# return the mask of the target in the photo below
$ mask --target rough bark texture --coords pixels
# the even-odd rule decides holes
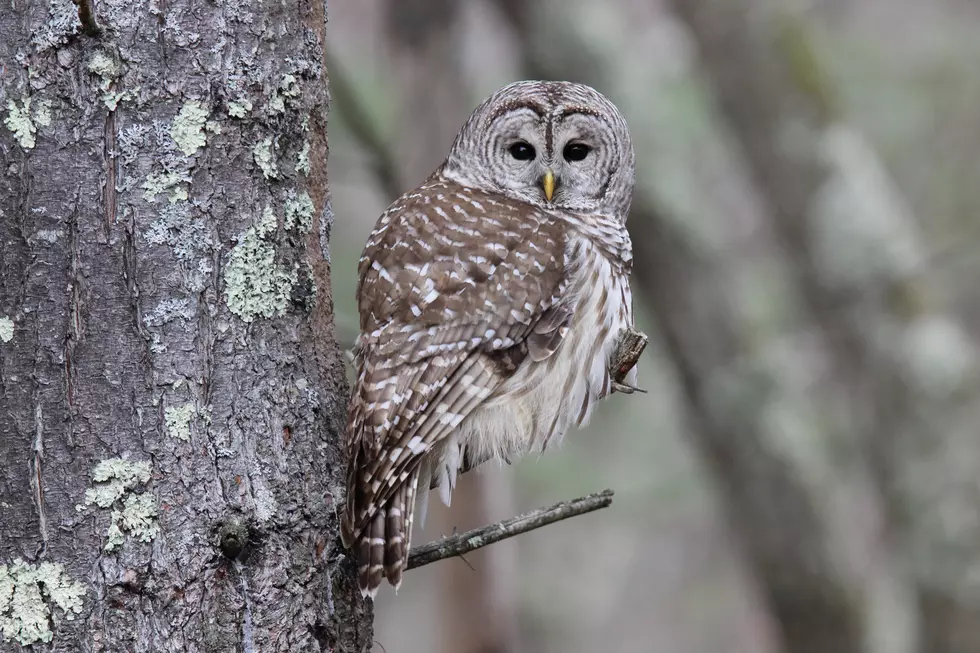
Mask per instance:
[[[326,165],[327,74],[323,64],[326,4],[316,0],[288,3],[103,0],[93,6],[98,29],[83,28],[78,17],[93,9],[90,1],[10,2],[0,14],[0,503],[0,582],[12,576],[41,623],[37,651],[363,651],[371,648],[371,610],[359,598],[336,536],[335,506],[342,502],[342,434],[346,393],[343,363],[334,340],[328,247],[331,221]],[[67,585],[82,589],[79,610],[59,608],[55,584],[31,583],[26,565],[61,563]],[[0,595],[0,623],[7,626],[0,648],[14,651],[33,638]]]

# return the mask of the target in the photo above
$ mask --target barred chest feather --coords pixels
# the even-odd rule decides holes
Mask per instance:
[[[445,442],[445,448],[435,456],[441,463],[430,473],[438,478],[443,501],[448,504],[457,472],[466,457],[480,461],[495,458],[508,461],[524,453],[543,450],[551,443],[560,441],[571,426],[587,425],[597,401],[611,394],[611,383],[608,367],[622,329],[633,325],[632,301],[628,278],[621,265],[614,265],[592,239],[574,234],[566,246],[566,268],[570,273],[568,299],[574,306],[568,330],[555,354],[537,363],[527,358],[512,376],[502,383],[485,402],[465,420]]]

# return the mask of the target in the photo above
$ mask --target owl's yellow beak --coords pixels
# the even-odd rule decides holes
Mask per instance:
[[[551,203],[555,188],[555,177],[552,170],[548,169],[543,176],[542,180],[542,184],[545,195],[548,202]]]

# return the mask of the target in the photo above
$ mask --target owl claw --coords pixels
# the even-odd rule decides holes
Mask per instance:
[[[646,394],[648,392],[641,388],[622,383],[621,382],[613,381],[612,384],[612,389],[614,392],[618,392],[626,394],[633,394],[634,392],[638,392]]]

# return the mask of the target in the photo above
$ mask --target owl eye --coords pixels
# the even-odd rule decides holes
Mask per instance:
[[[569,143],[563,150],[563,156],[566,161],[571,162],[578,162],[584,160],[590,152],[592,148],[586,144],[580,143]]]
[[[521,161],[525,161],[534,159],[536,154],[533,146],[524,141],[517,141],[508,148],[509,152],[514,159]]]

